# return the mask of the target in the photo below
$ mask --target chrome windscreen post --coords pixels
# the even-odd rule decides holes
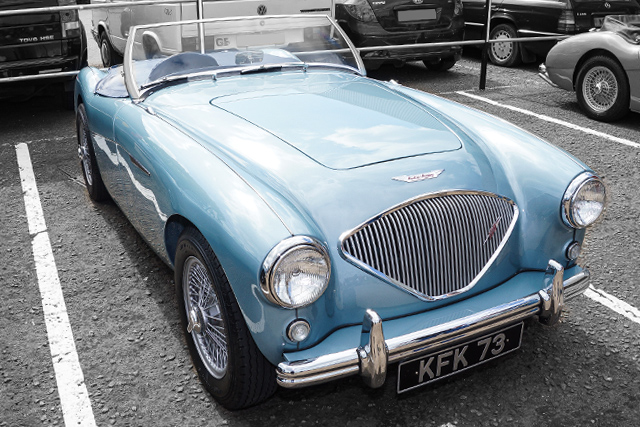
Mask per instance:
[[[376,312],[368,308],[364,315],[360,345],[357,350],[360,363],[360,374],[367,385],[373,388],[379,388],[384,384],[387,372],[388,356],[388,349],[384,337],[382,326],[382,320]]]
[[[552,282],[544,290],[538,291],[542,301],[542,305],[539,317],[540,322],[547,325],[554,325],[559,321],[564,304],[563,279],[564,268],[559,263],[554,260],[549,260],[548,266],[545,275],[545,283]]]

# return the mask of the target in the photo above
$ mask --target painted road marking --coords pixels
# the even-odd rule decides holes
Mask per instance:
[[[64,420],[66,426],[96,426],[94,416],[79,361],[54,258],[38,192],[32,164],[27,144],[21,143],[16,146],[17,157],[30,235],[32,236],[32,247],[50,349]]]
[[[513,106],[497,102],[487,98],[461,91],[458,91],[454,93],[461,95],[484,102],[489,104],[521,113],[527,115],[535,117],[541,120],[546,121],[563,126],[589,134],[597,136],[618,143],[636,148],[640,148],[640,143],[635,142],[627,139],[621,138],[601,132],[591,129],[583,127],[552,117],[540,114]]]
[[[589,298],[604,305],[614,311],[624,316],[632,321],[640,324],[640,310],[617,298],[599,289],[597,289],[590,285],[588,289],[585,291],[584,295]]]

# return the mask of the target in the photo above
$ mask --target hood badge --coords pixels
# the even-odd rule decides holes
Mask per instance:
[[[494,222],[489,231],[484,241],[483,245],[487,243],[488,241],[492,239],[497,230],[498,226],[502,219],[500,215],[495,222]]]
[[[408,175],[393,177],[392,179],[397,181],[401,181],[405,182],[410,183],[421,181],[429,179],[434,179],[438,177],[445,169],[439,169],[441,170],[436,170],[424,173],[416,174],[412,175]]]

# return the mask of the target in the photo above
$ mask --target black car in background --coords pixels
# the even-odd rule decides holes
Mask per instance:
[[[490,39],[501,39],[505,42],[491,44],[489,51],[490,60],[496,65],[511,66],[524,62],[534,62],[537,56],[544,58],[556,41],[513,43],[507,40],[518,37],[531,37],[562,34],[570,35],[588,31],[592,28],[600,28],[606,15],[636,14],[640,12],[640,6],[637,0],[493,0],[492,5],[492,14]],[[463,0],[466,25],[465,38],[469,40],[484,39],[486,20],[486,0]]]
[[[74,77],[50,78],[20,82],[3,82],[2,78],[45,74],[78,70],[87,64],[87,45],[86,36],[77,10],[66,10],[66,11],[4,16],[0,18],[0,98],[28,97],[55,83],[64,83],[67,104],[73,100],[73,83]],[[0,11],[75,5],[77,0],[0,0]]]
[[[399,65],[407,61],[422,60],[429,70],[442,71],[450,69],[461,58],[462,46],[418,48],[395,50],[384,49],[384,46],[421,43],[462,41],[464,33],[464,22],[462,14],[462,0],[335,0],[335,18],[357,47],[371,47],[380,46],[379,50],[362,53],[365,66],[370,69],[378,68],[382,63],[392,63]]]

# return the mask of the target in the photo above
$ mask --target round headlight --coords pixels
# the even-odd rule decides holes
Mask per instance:
[[[294,236],[283,241],[274,248],[265,259],[261,274],[261,284],[264,294],[270,301],[287,308],[297,308],[311,304],[319,298],[327,287],[330,277],[330,260],[327,252],[323,245],[314,239],[303,236]]]
[[[602,181],[595,175],[589,172],[585,172],[574,179],[567,189],[563,199],[563,218],[565,223],[570,226],[576,228],[583,228],[588,226],[595,222],[600,216],[604,210],[606,195],[605,187]]]

